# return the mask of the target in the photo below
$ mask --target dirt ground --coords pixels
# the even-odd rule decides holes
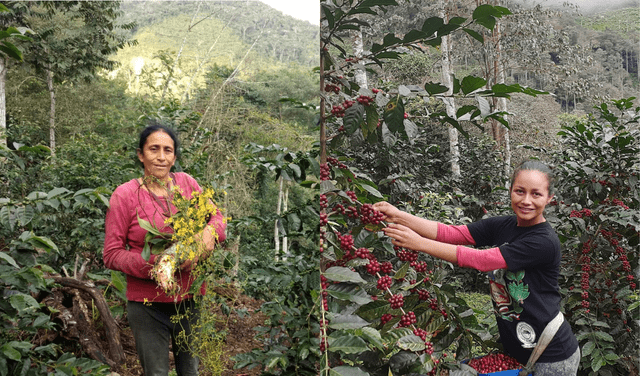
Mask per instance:
[[[228,289],[225,291],[219,291],[220,295],[227,297],[227,304],[231,309],[231,313],[225,323],[220,324],[219,330],[225,330],[227,334],[225,338],[225,350],[222,360],[224,364],[224,370],[220,376],[255,376],[260,374],[260,366],[249,370],[245,368],[234,370],[234,362],[231,358],[240,353],[244,353],[260,347],[260,343],[254,339],[255,332],[254,327],[264,324],[265,316],[258,312],[262,302]],[[143,374],[142,369],[139,363],[132,334],[130,329],[125,322],[121,334],[121,339],[126,357],[125,363],[117,373],[122,376],[138,376]],[[246,309],[247,314],[241,315],[236,314],[235,309]],[[209,371],[201,368],[201,376],[212,375]],[[214,312],[222,317],[219,307],[215,307]]]

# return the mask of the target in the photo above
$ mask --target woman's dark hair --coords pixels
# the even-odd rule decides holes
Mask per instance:
[[[555,177],[551,168],[546,164],[540,161],[536,160],[530,160],[522,163],[519,167],[515,169],[512,175],[511,182],[511,186],[518,175],[521,171],[527,171],[531,170],[538,171],[546,175],[548,183],[548,191],[549,195],[554,194],[555,190]]]
[[[146,143],[149,136],[154,133],[158,131],[164,132],[169,135],[172,139],[174,143],[174,152],[176,156],[176,160],[179,156],[179,142],[177,137],[174,131],[170,128],[164,125],[157,123],[153,123],[145,128],[140,134],[139,139],[139,143],[138,150],[142,151]]]

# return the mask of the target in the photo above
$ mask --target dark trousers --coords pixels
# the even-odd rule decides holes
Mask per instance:
[[[127,301],[127,317],[134,336],[138,354],[145,376],[167,376],[169,372],[169,344],[173,352],[177,376],[197,376],[199,359],[193,355],[190,346],[192,329],[198,320],[198,312],[193,300],[187,300],[177,303],[146,303],[131,301]]]

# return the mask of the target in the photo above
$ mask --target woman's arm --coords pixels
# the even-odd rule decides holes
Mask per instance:
[[[383,229],[384,233],[388,236],[392,238],[392,244],[405,248],[426,253],[434,257],[457,264],[457,246],[455,245],[439,242],[425,237],[408,227],[401,224],[391,223],[389,226]]]
[[[481,271],[487,271],[507,268],[507,264],[498,247],[484,250],[479,250],[457,245],[445,243],[423,237],[409,228],[398,224],[391,224],[382,230],[392,239],[392,244],[405,248],[426,253],[432,256],[452,263],[463,267],[472,268]]]
[[[152,254],[148,262],[144,260],[139,252],[133,252],[127,249],[127,235],[131,221],[130,215],[128,195],[116,190],[112,195],[110,201],[110,206],[107,212],[105,223],[105,235],[103,255],[103,261],[106,268],[123,272],[134,277],[144,279],[150,279],[151,277],[149,273],[155,261],[156,256]]]
[[[378,202],[373,205],[374,209],[384,213],[386,222],[399,224],[412,230],[421,236],[430,239],[436,239],[438,232],[438,222],[422,218],[416,216],[400,210],[387,202]]]
[[[409,228],[421,236],[430,239],[443,243],[462,245],[475,245],[475,242],[468,230],[467,226],[453,226],[419,217],[400,210],[394,206],[386,202],[379,202],[373,205],[375,209],[383,213],[387,222],[399,224]]]

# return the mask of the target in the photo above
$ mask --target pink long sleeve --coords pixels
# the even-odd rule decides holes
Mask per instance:
[[[498,247],[480,250],[459,245],[456,249],[457,262],[459,266],[476,269],[483,272],[499,269],[503,269],[507,268],[507,264]]]
[[[466,225],[455,226],[451,225],[447,225],[442,223],[437,223],[437,235],[435,240],[441,242],[449,244],[464,245],[476,245],[475,241],[471,235]]]
[[[104,265],[109,269],[121,271],[128,275],[143,279],[151,279],[149,273],[152,268],[156,255],[151,255],[149,262],[145,261],[141,255],[143,244],[130,244],[132,235],[130,231],[135,234],[134,238],[143,239],[146,231],[137,226],[137,218],[136,207],[133,203],[132,197],[137,197],[137,183],[133,181],[120,186],[112,195],[110,201],[110,206],[107,212],[105,223],[105,239],[103,255]]]

